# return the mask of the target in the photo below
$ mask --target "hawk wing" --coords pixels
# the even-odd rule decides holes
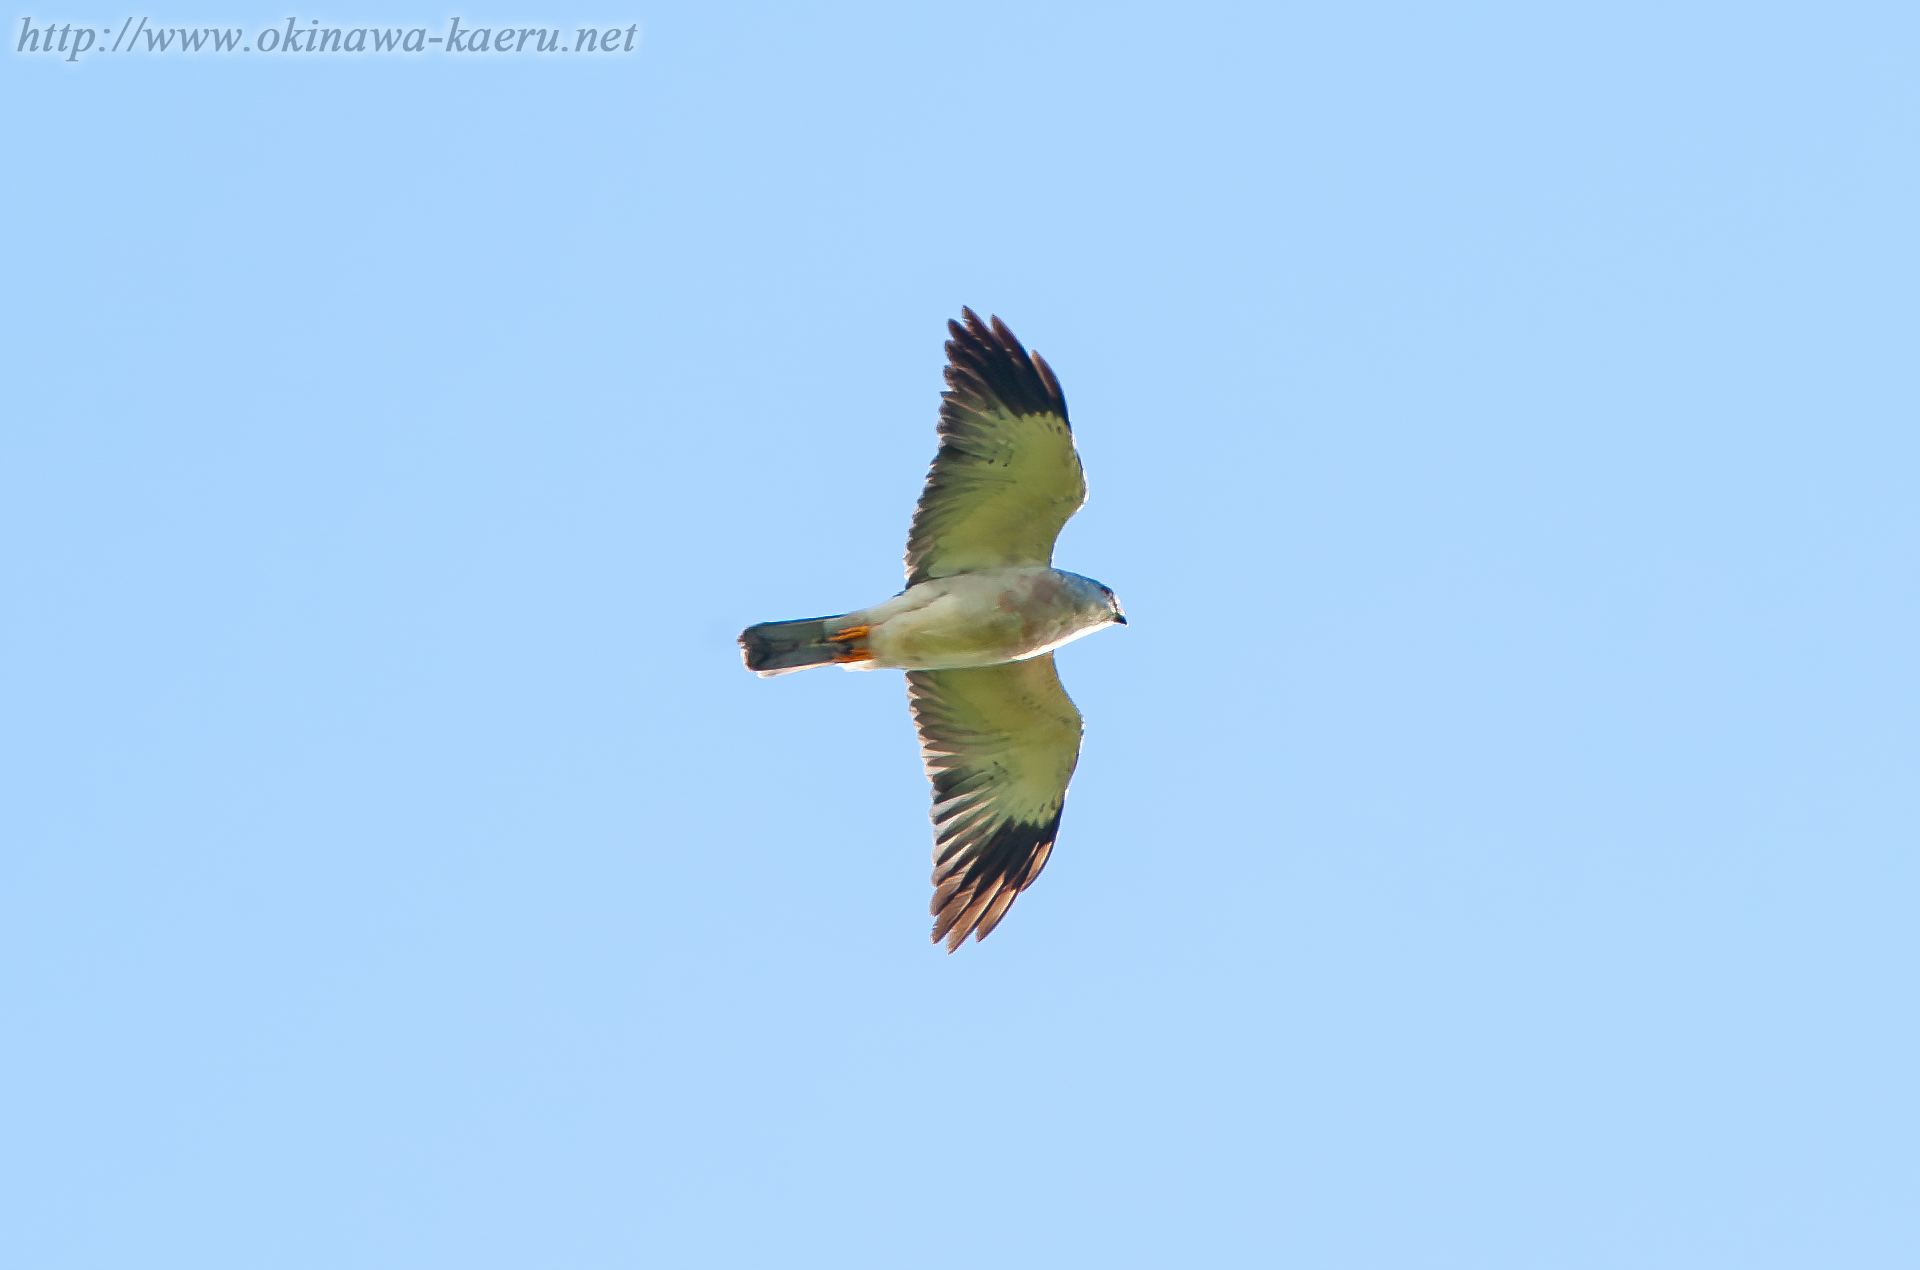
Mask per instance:
[[[950,953],[972,932],[981,940],[996,926],[1016,896],[1040,874],[1052,848],[1082,737],[1082,718],[1063,690],[1051,654],[991,667],[908,672],[909,701],[933,789],[934,855],[933,941],[946,939]]]
[[[1030,354],[996,316],[990,326],[963,307],[964,325],[949,321],[948,364],[938,428],[941,443],[912,522],[906,556],[909,587],[932,578],[997,567],[1050,564],[1054,542],[1062,526],[1086,500],[1086,488],[1060,388],[1045,360]]]

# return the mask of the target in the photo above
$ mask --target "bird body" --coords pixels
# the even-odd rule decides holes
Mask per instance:
[[[1043,566],[1022,566],[951,575],[916,584],[881,604],[839,616],[751,627],[741,638],[749,646],[748,666],[765,678],[823,664],[839,664],[845,669],[943,670],[989,666],[1037,657],[1115,621],[1125,623],[1111,591],[1089,578]],[[809,625],[818,629],[794,632],[806,641],[789,657],[755,659],[753,644],[766,638],[756,632]]]
[[[1051,567],[1052,547],[1061,527],[1085,501],[1086,487],[1060,388],[1045,360],[1027,351],[996,316],[989,324],[963,308],[964,324],[952,321],[937,452],[909,534],[906,590],[881,604],[842,615],[758,624],[739,637],[746,667],[767,678],[820,665],[905,670],[912,713],[934,793],[934,940],[954,951],[970,932],[980,940],[996,926],[1016,896],[1036,878],[1050,855],[1081,740],[1082,718],[1060,685],[1052,651],[1105,625],[1127,623],[1114,592],[1094,580]]]

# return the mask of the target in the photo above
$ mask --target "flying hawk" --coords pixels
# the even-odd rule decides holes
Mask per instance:
[[[739,636],[747,668],[766,678],[828,663],[852,670],[903,668],[934,801],[933,941],[955,951],[970,932],[981,940],[995,928],[1017,895],[1039,875],[1053,847],[1082,735],[1082,718],[1060,685],[1052,650],[1108,624],[1127,623],[1115,593],[1097,581],[1050,567],[1054,543],[1063,525],[1085,503],[1086,487],[1060,387],[1044,359],[1026,350],[997,316],[987,323],[963,307],[964,324],[950,321],[938,450],[913,519],[906,552],[907,589],[877,606],[835,616],[755,625]]]

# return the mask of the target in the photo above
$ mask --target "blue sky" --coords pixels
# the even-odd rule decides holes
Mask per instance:
[[[741,1267],[1890,1268],[1916,1264],[1916,890],[1914,13],[1901,5],[672,5],[588,10],[537,3],[459,15],[467,26],[641,26],[630,56],[89,55],[0,57],[11,183],[4,218],[6,719],[0,794],[4,1261],[27,1268]],[[928,799],[897,675],[747,676],[731,640],[746,623],[851,609],[889,595],[933,437],[944,321],[965,304],[1000,315],[1060,373],[1093,489],[1056,559],[1115,587],[1132,620],[1060,654],[1088,738],[1053,861],[992,938],[949,957],[927,945]],[[290,15],[223,4],[149,17],[262,30]],[[451,11],[395,8],[378,23],[443,29]]]

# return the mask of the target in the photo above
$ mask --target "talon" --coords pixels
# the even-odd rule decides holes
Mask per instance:
[[[866,636],[873,629],[869,624],[846,628],[828,637],[830,642],[842,642],[860,639]],[[868,658],[860,658],[856,660],[863,660]]]
[[[874,660],[874,654],[870,649],[862,648],[850,648],[835,654],[831,659],[834,664],[847,664]]]

